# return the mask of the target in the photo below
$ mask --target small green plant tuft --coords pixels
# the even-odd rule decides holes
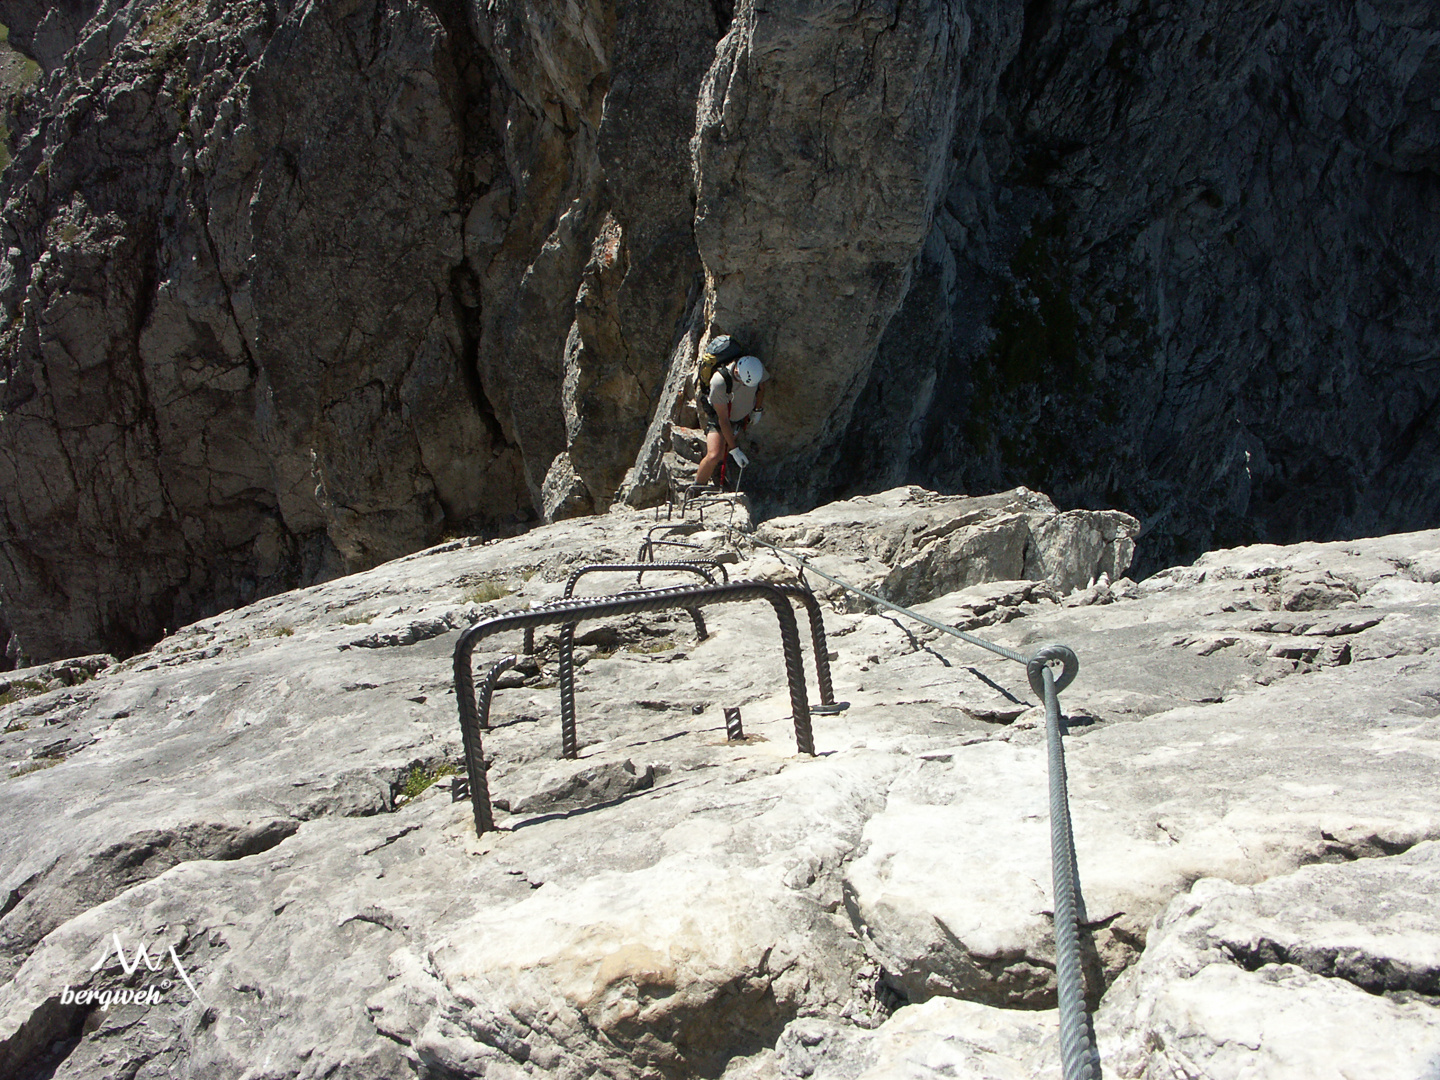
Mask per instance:
[[[413,766],[408,772],[397,793],[397,801],[407,802],[413,800],[442,778],[455,775],[458,769],[448,763],[442,763],[431,769],[421,765]]]
[[[22,679],[8,685],[5,691],[0,694],[0,706],[11,704],[15,702],[47,691],[51,687],[43,681],[38,679]]]
[[[632,644],[626,647],[628,652],[645,655],[655,654],[672,650],[676,647],[674,642],[666,640],[657,640],[652,642]]]
[[[273,628],[271,632],[272,636],[279,637],[286,637],[291,636],[295,633],[294,628],[288,625],[283,624]]]
[[[479,584],[464,594],[464,600],[470,603],[489,603],[510,595],[513,591],[500,581],[487,581]]]
[[[351,626],[368,624],[376,618],[378,612],[370,612],[366,613],[353,613],[343,617],[339,620],[342,624]]]
[[[11,771],[8,778],[12,779],[50,768],[60,764],[63,758],[44,758],[33,760],[17,767]]]
[[[168,0],[151,9],[143,33],[156,47],[156,52],[151,59],[152,70],[162,71],[178,65],[183,59],[191,37],[189,25],[202,6],[199,0]]]

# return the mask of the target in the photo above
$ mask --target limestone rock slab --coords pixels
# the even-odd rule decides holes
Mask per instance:
[[[1062,593],[1086,586],[1100,576],[1118,578],[1130,564],[1138,522],[1121,512],[1058,511],[1050,499],[1024,488],[985,497],[943,496],[914,487],[902,487],[880,494],[836,502],[801,516],[771,518],[756,535],[786,548],[801,547],[807,556],[821,556],[818,565],[898,604],[915,604],[980,583],[1026,579],[1041,580]]]
[[[632,560],[656,515],[616,509],[492,542],[468,537],[183,628],[151,651],[2,707],[0,747],[12,767],[0,829],[0,1069],[80,1077],[117,1067],[240,1078],[262,1059],[276,1076],[607,1075],[629,1080],[666,1072],[774,1079],[807,1076],[1056,1075],[1044,747],[1039,710],[1022,666],[895,615],[825,605],[828,649],[841,713],[813,717],[817,756],[798,755],[774,612],[765,603],[715,606],[702,642],[683,613],[583,622],[576,694],[579,760],[562,760],[553,633],[497,692],[484,742],[498,831],[475,835],[452,692],[455,626],[557,598],[578,565]],[[1379,1054],[1427,1045],[1434,920],[1440,590],[1415,565],[1439,540],[1429,532],[1338,544],[1234,549],[1141,582],[1104,577],[1065,596],[1041,580],[988,581],[934,597],[922,609],[1024,653],[1057,639],[1078,650],[1081,672],[1062,696],[1080,874],[1087,909],[1086,976],[1104,1017],[1106,1068],[1163,1071],[1151,1036],[1238,1076],[1256,1022],[1223,1007],[1216,988],[1273,1016],[1277,1070],[1309,1060],[1287,1040],[1296,1008],[1329,1018],[1317,1037]],[[785,521],[796,548],[882,578],[899,562],[957,521],[956,506],[902,490]],[[794,580],[770,551],[710,521],[684,536],[740,577]],[[1352,597],[1331,608],[1285,609],[1286,581],[1343,581]],[[66,990],[158,990],[160,1003],[103,1010],[64,999]],[[127,975],[112,955],[92,971],[116,935],[162,963]],[[1348,993],[1394,1045],[1378,1045],[1343,1018]],[[521,647],[519,632],[484,641],[476,671]],[[631,575],[583,579],[585,594],[633,586]],[[725,708],[742,709],[747,739],[727,741]],[[819,693],[804,634],[806,693]],[[168,967],[172,945],[195,991]]]
[[[1210,1076],[1339,1077],[1358,1073],[1378,1077],[1425,1075],[1440,1055],[1440,1021],[1432,1002],[1440,970],[1440,931],[1434,900],[1440,845],[1430,841],[1395,856],[1342,865],[1314,866],[1249,887],[1207,878],[1173,901],[1157,924],[1144,957],[1124,978],[1100,1015],[1117,1076],[1146,1077],[1187,1070]],[[1364,1030],[1363,1040],[1347,1036]]]

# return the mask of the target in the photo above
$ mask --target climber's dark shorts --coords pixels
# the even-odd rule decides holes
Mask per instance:
[[[697,409],[706,435],[712,432],[720,432],[718,417],[713,407],[706,398],[701,397],[697,401]]]

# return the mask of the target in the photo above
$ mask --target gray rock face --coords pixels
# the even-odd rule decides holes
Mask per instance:
[[[756,533],[759,538],[793,550],[798,546],[808,553],[842,557],[841,561],[824,560],[832,567],[843,566],[846,580],[895,603],[913,605],[974,585],[997,581],[1038,580],[1064,594],[1095,583],[1097,578],[1119,577],[1131,563],[1139,523],[1120,512],[1059,511],[1046,496],[1023,489],[984,497],[946,497],[912,487],[830,504],[804,515],[769,519]],[[846,593],[822,579],[818,589],[844,602]]]
[[[1018,33],[1018,10],[990,4],[759,5],[742,0],[701,91],[694,148],[697,179],[696,234],[707,275],[707,316],[765,359],[775,381],[767,398],[767,424],[755,434],[755,447],[774,464],[792,468],[842,427],[864,380],[881,334],[906,291],[914,258],[927,232],[946,177],[948,152],[961,124],[969,140],[1005,51],[993,48],[997,35]],[[783,486],[778,468],[765,480],[771,487],[804,485],[815,479],[802,471]]]
[[[827,603],[824,613],[841,714],[815,717],[816,757],[797,755],[773,612],[765,604],[712,607],[702,642],[683,613],[583,623],[577,636],[579,761],[560,759],[554,628],[537,634],[537,655],[505,676],[483,741],[500,830],[477,837],[462,787],[451,661],[456,625],[558,596],[576,565],[630,560],[655,518],[619,508],[496,542],[463,540],[191,625],[142,655],[2,706],[5,814],[0,827],[0,1073],[78,1077],[141,1068],[156,1076],[302,1076],[724,1075],[736,1079],[1058,1076],[1043,732],[1023,668],[920,625]],[[1087,972],[1107,1068],[1122,1076],[1283,1076],[1421,1076],[1436,1052],[1437,669],[1440,586],[1429,580],[1440,533],[1219,552],[1137,584],[1123,577],[1123,521],[1101,557],[1093,535],[1031,491],[967,501],[902,489],[768,526],[828,573],[885,575],[972,529],[996,549],[919,608],[1023,652],[1058,639],[1080,653],[1080,676],[1062,695],[1075,836],[1087,914]],[[1007,568],[1005,516],[1021,516],[1059,566],[1117,560],[1085,581],[987,580],[979,567]],[[686,535],[710,554],[733,554],[732,578],[794,579],[742,530],[704,527]],[[519,648],[519,634],[484,639],[475,671]],[[747,740],[726,742],[722,710],[741,707]],[[581,593],[633,587],[633,576],[583,578]],[[1286,607],[1323,582],[1325,602]]]
[[[662,13],[596,3],[557,21],[524,5],[302,4],[279,8],[258,2],[215,7],[157,2],[15,11],[16,39],[47,67],[4,177],[5,269],[0,275],[5,389],[0,484],[9,554],[2,569],[9,626],[40,660],[99,646],[126,653],[202,613],[383,561],[436,541],[447,526],[505,530],[539,510],[603,508],[635,456],[699,262],[690,231],[688,146],[695,90],[719,30],[709,5],[676,3]],[[571,447],[576,467],[559,497],[542,494],[553,459]]]
[[[1121,3],[1028,5],[1022,34],[997,39],[1003,72],[993,110],[953,144],[953,166],[903,304],[890,323],[829,473],[839,491],[904,482],[982,492],[1021,483],[1045,489],[1063,506],[1119,506],[1147,521],[1140,566],[1145,573],[1225,543],[1335,538],[1435,525],[1439,366],[1433,354],[1437,183],[1435,143],[1440,18],[1431,4]]]
[[[1437,523],[1435,356],[1437,14],[1429,3],[1023,4],[1016,0],[820,5],[593,0],[560,8],[500,2],[15,3],[6,8],[14,43],[37,58],[46,75],[13,109],[14,163],[4,172],[0,306],[5,616],[34,659],[145,647],[165,629],[228,605],[368,566],[459,532],[653,503],[684,470],[669,453],[704,335],[728,330],[761,355],[774,374],[747,481],[765,515],[910,482],[951,492],[1043,487],[1064,507],[1121,508],[1146,522],[1137,565],[1147,572],[1220,543],[1355,535]]]
[[[44,105],[54,120],[24,141],[5,180],[11,290],[7,295],[4,500],[11,554],[4,573],[11,623],[31,653],[44,658],[93,640],[124,651],[207,609],[399,555],[436,536],[444,521],[495,521],[516,508],[518,459],[476,405],[484,396],[465,372],[464,344],[448,279],[463,260],[458,210],[471,182],[459,167],[468,137],[457,115],[465,98],[463,56],[441,20],[424,9],[299,7],[281,21],[262,4],[228,5],[223,20],[192,4],[102,10],[46,81]]]
[[[1433,1003],[1440,981],[1440,939],[1432,910],[1440,871],[1440,845],[1430,841],[1393,857],[1335,866],[1314,866],[1249,887],[1212,879],[1198,882],[1187,896],[1176,899],[1156,925],[1144,957],[1116,988],[1101,1020],[1130,1012],[1112,1045],[1118,1075],[1157,1076],[1177,1071],[1226,1076],[1244,1068],[1269,1077],[1300,1077],[1358,1072],[1377,1077],[1420,1077],[1433,1070],[1440,1041],[1440,1016]],[[1368,1036],[1359,1044],[1342,1033],[1362,1026]]]

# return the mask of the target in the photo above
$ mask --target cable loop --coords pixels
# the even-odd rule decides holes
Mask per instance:
[[[1063,691],[1073,680],[1079,668],[1078,656],[1067,646],[1053,643],[1042,646],[1026,663],[1028,680],[1032,689],[1041,700],[1045,700],[1045,692],[1042,671],[1051,662],[1060,662],[1063,666],[1061,673],[1054,681],[1054,689],[1056,693]]]

